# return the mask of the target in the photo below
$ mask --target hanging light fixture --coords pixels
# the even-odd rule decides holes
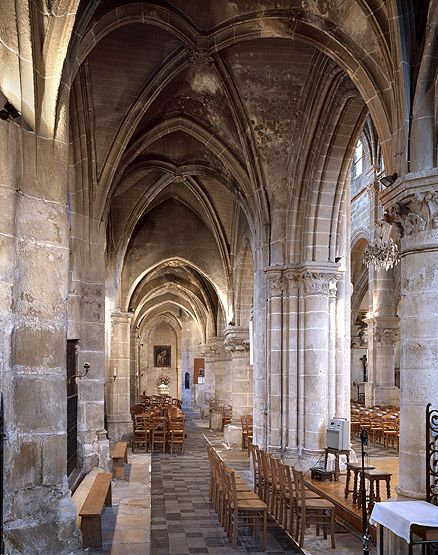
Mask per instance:
[[[375,230],[375,238],[374,242],[368,245],[364,252],[363,259],[363,263],[369,267],[370,265],[374,265],[375,270],[383,269],[387,270],[398,264],[400,260],[398,247],[394,242],[390,236],[391,228],[391,224],[384,221],[380,221],[376,223]]]

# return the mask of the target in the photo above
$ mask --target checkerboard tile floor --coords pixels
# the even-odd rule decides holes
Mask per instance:
[[[209,466],[205,440],[202,434],[207,430],[206,423],[188,417],[187,426],[187,438],[184,456],[154,453],[152,457],[152,473],[151,478],[152,494],[151,541],[151,555],[179,555],[198,554],[229,555],[250,553],[254,555],[260,554],[271,555],[302,554],[302,552],[275,523],[270,522],[268,532],[268,545],[266,551],[262,551],[260,543],[256,542],[251,532],[239,531],[239,540],[236,549],[232,547],[209,501]]]

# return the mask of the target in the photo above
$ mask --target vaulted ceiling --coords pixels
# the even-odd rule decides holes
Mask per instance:
[[[236,0],[147,2],[130,3],[105,0],[81,3],[76,22],[76,51],[71,63],[72,92],[70,110],[72,125],[73,164],[81,164],[79,180],[88,182],[94,216],[107,224],[107,264],[117,288],[119,305],[144,313],[154,290],[158,302],[172,295],[175,314],[181,307],[198,314],[202,304],[203,318],[215,320],[220,306],[228,319],[232,313],[233,274],[243,236],[248,237],[255,258],[258,244],[282,243],[289,252],[301,250],[309,234],[319,234],[316,224],[306,224],[304,205],[322,194],[340,195],[352,145],[351,137],[366,112],[364,101],[343,68],[338,64],[332,48],[321,49],[321,26],[336,25],[339,32],[348,24],[355,39],[376,50],[370,73],[376,87],[385,87],[385,78],[377,67],[386,50],[372,29],[385,16],[383,4],[376,2],[374,18],[367,18],[357,2],[330,2],[250,1]],[[175,242],[174,231],[197,233],[198,245]],[[177,278],[165,269],[172,260],[184,266],[184,277]],[[157,271],[173,285],[165,292],[155,287]],[[195,274],[200,288],[196,294],[185,286]],[[335,220],[340,209],[338,200],[329,212]],[[293,239],[287,235],[287,228],[297,229]],[[206,259],[200,252],[204,247],[210,251]],[[280,223],[271,223],[277,216],[281,212]]]

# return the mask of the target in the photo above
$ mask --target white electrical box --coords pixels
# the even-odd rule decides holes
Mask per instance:
[[[350,448],[349,427],[349,420],[342,418],[337,418],[335,417],[329,421],[327,428],[326,443],[326,447],[338,450],[347,450]]]

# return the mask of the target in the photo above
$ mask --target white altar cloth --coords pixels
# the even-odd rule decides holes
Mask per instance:
[[[410,540],[410,528],[412,524],[429,527],[438,527],[438,507],[428,502],[420,501],[380,502],[375,504],[370,519],[371,524],[377,523],[382,525],[393,532],[398,536],[405,539],[409,544]]]

